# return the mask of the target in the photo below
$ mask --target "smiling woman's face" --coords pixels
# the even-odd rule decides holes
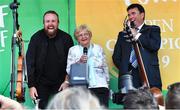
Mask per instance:
[[[78,33],[77,40],[81,46],[86,47],[88,47],[90,44],[91,36],[90,32],[89,32],[86,30],[82,30]]]

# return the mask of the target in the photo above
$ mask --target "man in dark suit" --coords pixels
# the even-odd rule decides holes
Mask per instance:
[[[154,26],[147,25],[144,23],[145,15],[145,11],[143,7],[139,4],[132,4],[127,8],[128,18],[128,22],[133,22],[135,26],[134,28],[130,28],[131,31],[130,31],[133,36],[134,37],[130,40],[137,41],[138,41],[142,58],[147,75],[149,81],[150,87],[156,87],[160,89],[162,88],[159,65],[158,56],[158,51],[160,47],[161,39],[160,32],[160,28],[157,26],[152,25]],[[139,74],[138,65],[134,67],[134,66],[130,60],[131,53],[132,47],[132,42],[130,42],[127,38],[127,33],[123,31],[121,31],[118,36],[117,42],[116,42],[113,55],[112,57],[114,63],[119,70],[120,73],[119,78],[119,85],[120,83],[120,79],[121,75],[131,73],[131,74],[133,78],[133,85],[136,89],[142,86],[142,82],[141,78]]]

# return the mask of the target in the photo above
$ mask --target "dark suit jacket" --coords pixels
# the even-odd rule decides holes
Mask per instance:
[[[146,25],[144,24],[140,31],[141,35],[139,38],[141,45],[139,45],[141,54],[146,71],[149,82],[151,87],[157,87],[161,89],[162,86],[160,74],[158,56],[158,51],[160,47],[161,39],[160,33],[160,29],[158,26],[154,26]],[[132,45],[131,43],[126,41],[127,38],[124,37],[125,34],[122,32],[120,32],[118,36],[117,42],[116,42],[113,55],[112,57],[114,63],[119,70],[120,74],[126,74],[128,71],[129,59],[132,47]],[[137,75],[139,78],[139,73],[133,73],[132,71],[133,79],[134,81],[138,80]]]

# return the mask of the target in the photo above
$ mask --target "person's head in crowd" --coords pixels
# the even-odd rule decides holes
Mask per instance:
[[[58,28],[59,22],[59,18],[58,14],[54,11],[50,10],[51,11],[47,11],[44,15],[43,18],[43,22],[45,31],[48,36],[48,37],[53,38],[55,35],[56,37],[56,35]]]
[[[92,33],[88,26],[84,24],[83,24],[79,26],[75,29],[74,35],[79,44],[84,47],[88,47],[90,45],[90,41],[92,36]]]
[[[127,95],[126,94],[123,100],[124,108],[125,109],[158,109],[158,105],[155,99],[148,88],[143,88],[145,89],[139,89],[131,91],[129,91]]]
[[[101,109],[100,103],[99,102],[97,98],[90,93],[87,89],[79,87],[71,87],[66,89],[61,92],[60,92],[54,96],[48,105],[47,109],[61,109],[61,110],[65,109],[69,110],[73,109],[82,110],[87,109],[85,110]]]
[[[0,110],[23,110],[24,108],[21,104],[16,101],[2,95],[0,95]]]
[[[168,86],[168,92],[166,96],[166,102],[165,100],[166,104],[165,105],[166,109],[180,109],[180,82],[175,82],[177,83],[174,83]]]

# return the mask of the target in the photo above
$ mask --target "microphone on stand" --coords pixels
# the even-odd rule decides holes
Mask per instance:
[[[135,25],[134,21],[131,21],[130,24],[131,28],[135,28],[136,25]]]
[[[135,21],[131,21],[130,23],[130,27],[136,29],[138,31],[139,30],[134,22]]]
[[[86,55],[87,55],[88,51],[87,47],[84,47],[83,50],[83,54]]]

